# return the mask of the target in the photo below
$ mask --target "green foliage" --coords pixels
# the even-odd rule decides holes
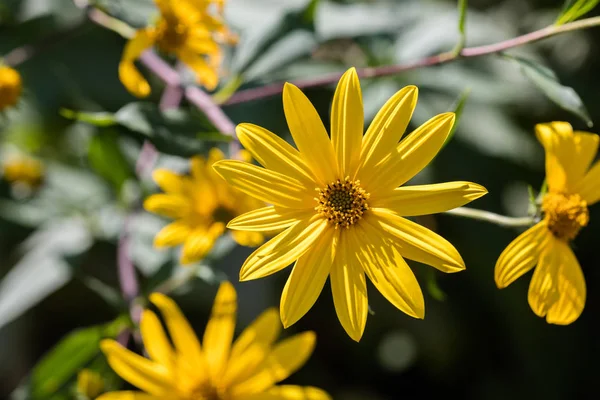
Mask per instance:
[[[465,46],[466,38],[466,19],[468,7],[468,0],[458,0],[459,19],[458,22],[458,30],[460,35],[459,40],[457,44],[453,50],[453,54],[458,55]]]
[[[32,400],[50,399],[64,389],[66,384],[76,376],[78,372],[93,360],[99,353],[99,342],[105,338],[115,338],[121,330],[127,327],[127,318],[121,317],[110,323],[77,330],[68,335],[43,357],[33,370],[30,380],[30,392]]]
[[[444,141],[444,146],[448,144],[452,140],[457,129],[459,125],[463,112],[465,106],[471,92],[471,88],[467,88],[461,93],[455,102],[451,109],[455,114],[456,118],[453,126],[445,142]]]
[[[551,100],[562,108],[573,113],[585,121],[588,127],[592,127],[593,123],[583,102],[573,88],[561,84],[556,75],[552,70],[534,61],[519,57],[511,56],[504,56],[518,64],[525,76]]]
[[[562,10],[558,18],[557,17],[556,25],[561,25],[569,22],[574,21],[588,13],[594,9],[600,2],[600,0],[566,0]]]
[[[118,194],[126,181],[134,177],[134,172],[119,146],[117,133],[114,131],[103,131],[93,137],[90,142],[88,150],[88,157],[91,165],[98,174],[106,179],[113,184]]]

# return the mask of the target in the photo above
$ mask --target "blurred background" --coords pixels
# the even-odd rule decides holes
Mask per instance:
[[[149,292],[164,279],[181,272],[176,251],[153,250],[152,237],[166,222],[138,207],[145,196],[157,191],[147,171],[136,176],[135,165],[145,134],[124,124],[102,127],[66,118],[64,109],[98,113],[113,113],[136,100],[122,87],[116,69],[126,40],[112,31],[90,22],[83,11],[69,0],[0,0],[0,57],[20,47],[28,56],[17,68],[23,79],[23,95],[17,106],[0,114],[0,161],[24,153],[41,162],[43,176],[39,185],[25,187],[0,181],[0,398],[6,398],[22,383],[42,356],[74,329],[110,322],[125,308],[118,298],[117,253],[119,238],[125,231],[143,292]],[[498,255],[520,231],[442,214],[418,220],[451,241],[463,255],[468,271],[448,276],[411,262],[424,291],[426,304],[426,320],[414,320],[397,310],[369,286],[370,315],[362,342],[354,343],[338,324],[328,285],[314,308],[284,335],[312,329],[318,333],[317,349],[307,365],[286,382],[324,387],[336,399],[381,400],[452,395],[467,399],[596,399],[600,339],[596,328],[600,307],[600,256],[596,253],[600,231],[600,206],[591,209],[591,222],[573,244],[586,278],[589,298],[580,320],[567,327],[549,325],[531,312],[526,299],[531,272],[501,292],[495,285],[492,272]],[[403,63],[452,49],[458,38],[456,1],[412,0],[319,1],[309,10],[305,0],[229,0],[225,12],[230,27],[241,37],[238,46],[227,52],[220,94],[242,81],[242,88],[342,71],[350,66],[363,67]],[[408,83],[419,86],[419,101],[411,127],[415,127],[436,114],[452,110],[464,89],[471,89],[455,137],[412,184],[465,180],[483,184],[491,193],[470,206],[508,215],[525,216],[528,210],[528,184],[538,191],[544,178],[542,149],[534,137],[534,124],[556,120],[570,121],[576,129],[588,130],[584,121],[553,103],[523,75],[517,63],[494,55],[401,73],[397,76],[362,80],[366,117],[369,121],[389,96]],[[252,249],[233,246],[230,239],[224,238],[207,264],[198,269],[198,278],[172,294],[199,333],[204,328],[220,278],[231,278],[240,296],[238,332],[267,307],[277,306],[289,269],[262,280],[237,283],[239,268]],[[587,107],[591,120],[600,124],[600,28],[569,33],[507,52],[544,64],[554,70],[561,84],[574,88]],[[563,4],[561,0],[470,0],[467,21],[467,46],[495,43],[554,23]],[[223,106],[233,123],[252,122],[289,138],[280,96]],[[187,156],[206,152],[212,144],[180,136],[154,142],[163,153],[154,165],[185,171]],[[107,12],[134,27],[143,27],[157,13],[151,0],[104,0],[96,2]],[[305,91],[327,123],[334,87],[328,86]],[[164,85],[150,77],[153,93],[146,101],[157,105]],[[202,116],[184,102],[181,109],[201,120]]]

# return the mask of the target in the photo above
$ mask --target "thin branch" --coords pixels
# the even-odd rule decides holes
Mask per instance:
[[[514,38],[493,44],[462,49],[458,55],[451,52],[447,52],[403,64],[378,67],[363,68],[357,70],[359,76],[365,78],[388,76],[423,67],[438,65],[464,58],[477,57],[501,52],[563,33],[600,26],[600,17],[593,17],[558,26],[554,25]],[[240,91],[232,95],[224,104],[228,105],[246,102],[276,95],[282,92],[284,83],[274,83],[264,86]],[[320,77],[297,80],[292,83],[302,89],[333,84],[340,79],[342,72],[324,75]]]
[[[486,211],[464,207],[461,207],[444,212],[447,214],[484,221],[505,227],[528,227],[534,224],[535,222],[534,218],[530,217],[522,217],[520,218],[510,217]]]

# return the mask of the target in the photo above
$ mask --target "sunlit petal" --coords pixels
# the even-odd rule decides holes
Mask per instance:
[[[204,356],[209,368],[211,375],[214,379],[221,376],[224,371],[227,362],[235,328],[237,305],[237,297],[236,292],[232,284],[228,282],[222,282],[213,304],[212,312],[203,337]]]
[[[145,97],[149,95],[151,90],[149,85],[134,65],[134,61],[147,49],[153,45],[155,40],[155,32],[149,29],[137,30],[135,35],[126,45],[119,66],[119,77],[124,86],[133,94],[138,97]]]
[[[314,210],[290,209],[274,206],[269,206],[245,213],[235,218],[228,223],[227,227],[231,229],[262,232],[268,232],[275,231],[287,228],[299,221],[308,219],[314,214]]]
[[[186,241],[191,231],[190,227],[186,222],[180,221],[176,221],[166,226],[159,231],[156,235],[154,239],[154,246],[158,248],[165,247],[175,246],[180,244]]]
[[[151,358],[158,363],[165,366],[170,367],[173,365],[175,355],[174,350],[166,335],[162,325],[156,314],[149,310],[144,310],[142,316],[140,324],[140,329],[145,348]]]
[[[539,262],[534,271],[530,284],[528,294],[528,302],[533,311],[540,317],[545,317],[549,309],[559,300],[558,281],[558,272],[561,267],[563,257],[561,253],[564,249],[559,240],[550,235],[547,244],[541,253]]]

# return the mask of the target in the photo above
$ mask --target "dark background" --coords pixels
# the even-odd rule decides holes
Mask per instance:
[[[318,347],[307,365],[286,382],[323,387],[337,399],[394,399],[450,395],[466,399],[596,399],[600,351],[597,322],[600,311],[600,270],[597,249],[600,221],[598,206],[590,208],[591,222],[573,244],[589,289],[583,316],[570,326],[553,326],[534,315],[526,301],[531,272],[506,289],[497,290],[492,276],[496,258],[519,231],[446,215],[428,217],[418,221],[435,229],[457,247],[466,262],[467,271],[452,275],[431,272],[429,267],[411,263],[424,290],[426,303],[426,320],[415,320],[398,311],[370,285],[369,300],[372,310],[362,342],[354,343],[341,328],[334,311],[329,285],[311,311],[284,334],[311,329],[318,333]],[[48,262],[44,246],[57,238],[39,237],[39,231],[66,215],[94,213],[110,202],[122,218],[123,199],[89,163],[85,143],[96,129],[66,120],[58,115],[60,107],[92,111],[114,111],[134,100],[118,81],[117,66],[125,39],[90,22],[73,29],[84,17],[68,0],[0,0],[0,55],[27,44],[36,45],[33,57],[17,67],[24,79],[24,97],[17,108],[4,117],[0,139],[2,148],[16,146],[37,156],[49,164],[88,174],[77,179],[99,174],[97,189],[105,198],[94,195],[88,204],[54,197],[47,204],[62,203],[62,211],[40,221],[5,212],[0,217],[0,278],[31,256],[30,263]],[[483,184],[490,192],[471,206],[507,215],[524,216],[527,212],[527,184],[539,189],[543,179],[543,153],[534,136],[535,123],[557,120],[570,121],[576,129],[588,129],[582,121],[552,103],[520,75],[518,67],[498,57],[488,56],[362,82],[369,117],[396,90],[407,84],[418,84],[421,96],[412,127],[438,113],[447,111],[466,86],[472,90],[455,137],[428,168],[415,179],[415,183],[466,180]],[[361,5],[382,11],[373,15],[343,14],[330,7],[356,7],[356,2],[320,5],[315,18],[317,38],[308,51],[287,59],[276,52],[248,75],[248,88],[273,80],[320,75],[330,70],[404,62],[450,49],[457,38],[455,2],[417,1],[366,1]],[[42,355],[74,328],[107,322],[116,317],[116,312],[81,277],[92,276],[117,289],[115,234],[93,235],[86,250],[69,260],[76,277],[0,329],[0,399],[18,386]],[[509,52],[539,60],[554,70],[563,84],[573,87],[585,103],[593,121],[600,122],[600,28],[568,34]],[[558,0],[469,1],[468,46],[492,43],[552,24],[563,4]],[[216,264],[234,283],[240,297],[239,328],[246,325],[265,308],[277,305],[289,270],[255,282],[237,283],[237,273],[250,249],[237,248]],[[232,0],[227,14],[246,47],[256,29],[275,23],[287,6],[264,0]],[[280,95],[269,99],[224,107],[234,122],[252,122],[287,136]],[[204,328],[217,285],[200,279],[174,296],[199,332]],[[157,258],[171,259],[171,253],[153,251],[148,243],[162,222],[147,215],[136,234],[136,264],[142,268],[141,281],[150,285]],[[326,122],[333,88],[324,87],[306,91]],[[147,9],[137,0],[121,7],[135,8],[130,20],[142,21]],[[31,199],[13,200],[8,184],[0,183],[1,200],[26,204]],[[434,298],[428,290],[434,279],[446,296],[443,301]],[[160,83],[154,80],[152,101],[158,101],[161,91]],[[66,175],[57,177],[67,187],[78,184]],[[153,189],[147,181],[133,185],[141,192]],[[181,165],[182,161],[166,156],[160,162]],[[7,300],[6,284],[0,288],[0,299]],[[34,274],[24,280],[32,283],[41,277]],[[124,143],[134,149],[140,142]]]

